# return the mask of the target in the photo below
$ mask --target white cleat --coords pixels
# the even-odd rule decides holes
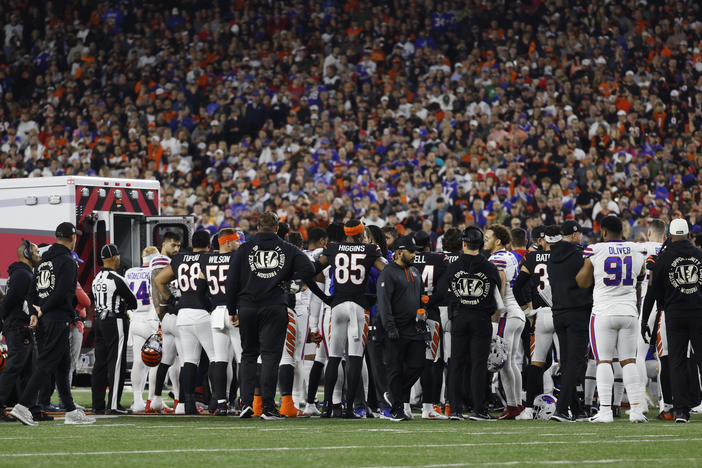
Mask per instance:
[[[176,406],[174,412],[173,410],[173,414],[178,415],[185,415],[185,405],[179,402]]]
[[[515,420],[533,420],[534,418],[534,412],[533,408],[527,407],[525,407],[519,415],[515,417]]]
[[[446,416],[439,413],[432,409],[433,410],[427,411],[423,410],[422,413],[422,419],[433,420],[446,420],[450,419]]]
[[[145,412],[146,408],[146,403],[142,400],[141,402],[135,401],[133,403],[130,408],[133,413]]]
[[[71,425],[87,425],[96,423],[96,418],[87,415],[80,409],[76,409],[65,414],[64,424]]]
[[[590,422],[597,423],[613,423],[613,412],[610,410],[601,410],[594,416],[589,419]]]
[[[318,409],[314,403],[307,403],[303,412],[304,415],[310,417],[317,416],[321,416],[321,412]]]
[[[702,414],[702,403],[692,408],[691,407],[690,413],[695,414]]]
[[[648,421],[647,417],[642,413],[637,411],[632,411],[629,415],[629,421],[633,423],[647,423]]]
[[[16,404],[10,412],[9,415],[13,416],[23,424],[30,426],[37,426],[38,422],[34,420],[31,411],[26,407],[20,404]]]

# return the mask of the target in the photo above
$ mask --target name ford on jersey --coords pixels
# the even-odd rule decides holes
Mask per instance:
[[[248,257],[249,266],[252,272],[258,277],[262,279],[269,279],[275,277],[280,271],[285,264],[286,256],[284,252],[280,246],[275,246],[273,250],[268,250],[260,249],[259,246],[254,246]]]

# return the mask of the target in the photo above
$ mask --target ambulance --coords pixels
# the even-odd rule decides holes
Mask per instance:
[[[102,266],[99,252],[104,244],[113,243],[119,247],[122,267],[122,271],[141,264],[141,250],[148,245],[160,247],[163,234],[168,231],[177,232],[183,239],[183,249],[187,248],[192,232],[193,221],[192,217],[161,216],[161,190],[159,181],[79,176],[59,176],[30,178],[0,179],[0,288],[4,289],[8,276],[8,266],[17,259],[17,247],[26,239],[38,245],[55,243],[55,229],[60,223],[68,221],[76,226],[78,233],[75,251],[84,262],[79,265],[78,280],[87,292],[91,291],[92,279]],[[85,325],[84,347],[92,348],[90,313]]]

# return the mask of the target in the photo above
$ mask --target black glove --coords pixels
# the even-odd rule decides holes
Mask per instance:
[[[652,255],[648,256],[645,263],[646,269],[647,270],[652,271],[655,267],[655,263],[657,259],[658,255]]]
[[[645,323],[641,325],[641,334],[645,343],[649,345],[652,337],[652,334],[650,329],[647,323]]]
[[[391,341],[398,341],[399,339],[399,331],[395,328],[388,330],[387,333],[388,339]]]

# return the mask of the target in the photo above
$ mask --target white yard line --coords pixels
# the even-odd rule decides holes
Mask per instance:
[[[308,447],[271,447],[249,448],[200,448],[133,450],[97,451],[85,452],[56,452],[34,453],[4,453],[2,457],[46,457],[86,455],[90,456],[101,455],[128,455],[194,453],[237,453],[260,452],[292,452],[315,451],[344,450],[412,449],[443,448],[511,446],[556,445],[592,445],[654,442],[657,439],[637,439],[624,441],[602,440],[568,441],[536,441],[514,442],[499,442],[444,444],[427,444],[369,445],[330,446]],[[702,438],[678,438],[676,439],[666,439],[666,443],[675,442],[683,442],[702,441]],[[523,461],[513,462],[500,462],[509,464],[518,463],[526,463]],[[567,462],[556,461],[551,463],[574,463],[573,461]],[[537,463],[532,460],[527,463]]]
[[[659,462],[665,460],[666,463],[691,462],[696,462],[702,460],[699,458],[680,458],[672,459],[665,457],[660,458],[650,458],[646,459],[636,458],[577,460],[520,460],[497,462],[469,463],[471,462],[448,464],[444,463],[440,464],[414,465],[384,465],[380,466],[376,465],[365,467],[363,468],[429,468],[452,467],[485,466],[501,466],[524,465],[567,465],[590,464],[613,464],[630,463],[653,462]]]

